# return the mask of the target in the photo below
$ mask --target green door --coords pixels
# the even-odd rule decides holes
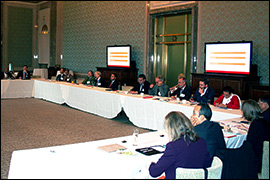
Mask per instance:
[[[155,24],[154,35],[155,39],[154,46],[154,74],[155,76],[159,75],[163,75],[165,77],[166,83],[169,87],[176,85],[178,81],[178,74],[183,73],[186,77],[189,83],[190,79],[190,74],[191,44],[191,13],[184,13],[184,14],[161,16],[155,18]]]

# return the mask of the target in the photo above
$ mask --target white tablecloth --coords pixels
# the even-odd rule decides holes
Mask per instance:
[[[166,137],[160,137],[161,132],[156,132],[139,134],[138,142],[138,146],[132,146],[132,136],[128,136],[110,139],[74,144],[41,148],[25,150],[15,150],[12,154],[8,178],[24,179],[55,179],[59,178],[64,179],[78,179],[82,178],[91,179],[121,179],[144,178],[148,176],[148,167],[152,161],[156,162],[162,154],[159,154],[150,156],[146,156],[135,151],[136,148],[146,147],[154,145],[164,145],[168,141]],[[131,151],[134,155],[125,155],[114,152],[109,153],[97,148],[100,146],[107,145],[116,143],[126,147],[127,151]],[[126,143],[122,143],[123,139],[127,141]]]
[[[124,92],[109,91],[105,91],[105,88],[89,87],[82,85],[73,84],[65,82],[61,82],[48,80],[2,80],[1,89],[1,98],[35,97],[56,103],[61,104],[65,103],[74,108],[101,116],[107,118],[113,118],[117,116],[119,112],[123,109],[132,123],[138,127],[156,130],[164,130],[164,119],[167,114],[172,111],[182,111],[187,117],[191,117],[194,105],[186,104],[178,104],[179,102],[175,101],[167,102],[150,99],[144,99],[141,95],[124,94]],[[241,110],[236,110],[222,109],[211,106],[213,113],[211,120],[214,121],[222,121],[228,119],[238,118],[241,117]],[[246,132],[245,134],[230,138],[225,138],[228,148],[233,148],[240,147],[246,138]]]
[[[4,98],[28,98],[33,96],[34,81],[32,80],[25,80],[17,79],[15,80],[1,80],[1,99]]]
[[[40,76],[42,78],[48,79],[48,69],[43,68],[37,69],[36,67],[33,71],[33,75],[36,76]]]

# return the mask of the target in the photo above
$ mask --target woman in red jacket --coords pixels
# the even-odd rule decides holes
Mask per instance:
[[[214,106],[226,108],[236,109],[240,109],[240,102],[241,104],[240,99],[238,96],[238,95],[233,94],[233,89],[229,86],[225,86],[223,90],[223,94],[213,103]]]

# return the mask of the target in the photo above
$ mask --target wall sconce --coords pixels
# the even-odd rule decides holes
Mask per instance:
[[[46,24],[44,24],[41,31],[41,34],[48,34],[48,28]]]
[[[43,22],[44,26],[43,24],[41,31],[41,34],[48,34],[48,27],[45,23],[45,16],[43,16]]]

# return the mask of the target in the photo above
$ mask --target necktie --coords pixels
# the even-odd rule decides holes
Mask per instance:
[[[24,73],[23,78],[24,79],[26,79],[26,73],[24,71],[23,75]]]
[[[112,81],[109,86],[109,89],[113,83]]]

